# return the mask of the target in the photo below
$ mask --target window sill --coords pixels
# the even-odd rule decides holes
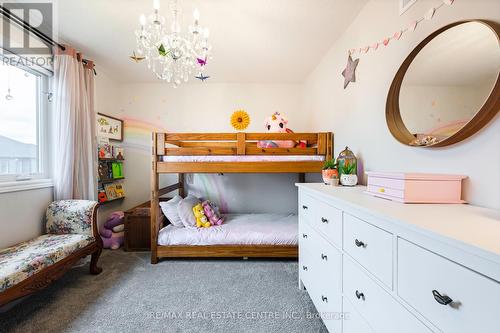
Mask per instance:
[[[51,179],[31,179],[33,180],[19,181],[13,181],[0,183],[0,193],[7,193],[12,192],[32,190],[37,189],[53,187],[53,183]]]

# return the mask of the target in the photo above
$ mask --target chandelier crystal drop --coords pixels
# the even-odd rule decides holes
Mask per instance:
[[[137,51],[138,55],[145,57],[147,61],[148,68],[152,70],[159,79],[172,83],[174,87],[177,87],[195,74],[202,74],[210,55],[211,47],[208,41],[209,33],[208,28],[204,28],[199,23],[200,13],[196,8],[193,13],[193,24],[187,27],[186,33],[182,33],[181,26],[181,13],[179,9],[177,0],[171,0],[170,5],[171,19],[167,20],[159,13],[160,7],[160,0],[153,0],[153,13],[147,17],[145,15],[141,15],[139,20],[140,24],[139,28],[136,32],[137,46]]]

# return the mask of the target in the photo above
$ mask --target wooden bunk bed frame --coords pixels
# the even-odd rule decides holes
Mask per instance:
[[[320,173],[325,161],[283,161],[235,162],[164,162],[162,156],[197,156],[220,155],[317,155],[324,156],[325,160],[332,158],[333,148],[333,134],[328,132],[318,133],[168,133],[154,133],[152,136],[151,216],[151,263],[156,264],[159,258],[190,257],[267,257],[296,258],[298,254],[298,246],[268,245],[218,245],[198,246],[182,245],[166,246],[158,245],[158,238],[159,230],[166,221],[165,217],[161,212],[159,205],[160,197],[174,191],[178,190],[180,195],[184,197],[184,174],[189,173],[295,173],[299,174],[299,182],[305,182],[305,173]],[[257,142],[261,140],[307,140],[307,148],[257,148]],[[178,174],[178,183],[159,189],[159,174]]]

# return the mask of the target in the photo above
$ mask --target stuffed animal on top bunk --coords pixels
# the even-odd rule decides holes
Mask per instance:
[[[201,203],[199,203],[192,208],[194,215],[196,219],[196,226],[199,228],[207,228],[213,225],[209,222],[207,217],[204,212],[204,209]]]
[[[223,224],[224,220],[224,218],[220,215],[218,207],[212,202],[208,200],[204,201],[202,204],[204,211],[205,215],[209,220],[212,226],[218,226]]]
[[[282,115],[278,112],[275,112],[272,116],[268,117],[265,122],[265,128],[267,132],[272,133],[294,133],[291,129],[287,128],[288,120]],[[258,148],[295,148],[293,147],[305,148],[307,145],[306,141],[301,141],[297,142],[292,140],[265,140],[259,141],[257,143]]]

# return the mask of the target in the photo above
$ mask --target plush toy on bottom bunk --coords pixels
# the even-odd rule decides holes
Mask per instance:
[[[204,227],[202,228],[207,228],[211,226],[211,224],[208,220],[207,216],[205,216],[204,210],[202,205],[203,204],[199,203],[197,205],[192,208],[194,215],[196,218],[196,226],[199,228]]]
[[[294,133],[291,129],[287,128],[288,120],[282,115],[278,112],[275,112],[273,115],[266,119],[265,124],[265,129],[270,133]],[[306,141],[301,141],[297,142],[292,140],[267,140],[263,141],[259,141],[257,144],[258,148],[295,148],[293,147],[305,148],[307,145]]]
[[[224,218],[220,216],[219,210],[217,206],[215,204],[208,200],[204,201],[202,204],[205,215],[209,220],[211,225],[222,225],[224,221]]]
[[[114,250],[120,248],[124,241],[124,214],[122,211],[118,211],[111,214],[106,221],[100,231],[101,237],[103,241],[103,248],[108,249],[112,249]]]
[[[213,203],[208,200],[201,202],[193,207],[193,212],[196,219],[196,226],[199,228],[207,228],[213,226],[219,226],[223,224],[224,218],[220,215],[218,207]]]

